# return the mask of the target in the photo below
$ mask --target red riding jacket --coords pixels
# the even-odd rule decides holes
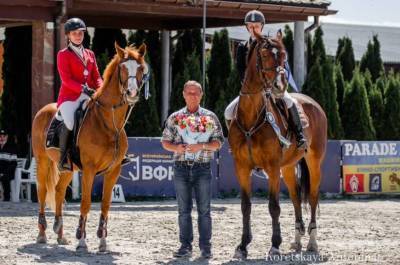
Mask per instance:
[[[57,64],[58,70],[61,80],[61,85],[57,102],[57,107],[66,101],[75,101],[80,95],[82,91],[82,85],[86,83],[90,88],[97,89],[102,85],[103,81],[99,73],[94,53],[88,49],[84,49],[83,55],[86,66],[79,56],[72,51],[71,48],[66,48],[58,52],[57,59]]]

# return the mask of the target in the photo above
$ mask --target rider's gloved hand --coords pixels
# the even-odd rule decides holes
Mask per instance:
[[[90,97],[94,96],[92,95],[97,91],[91,88],[86,85],[82,85],[82,91]]]

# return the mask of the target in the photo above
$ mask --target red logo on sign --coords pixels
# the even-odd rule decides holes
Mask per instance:
[[[364,192],[364,174],[346,174],[345,179],[345,192],[355,193],[358,192]]]

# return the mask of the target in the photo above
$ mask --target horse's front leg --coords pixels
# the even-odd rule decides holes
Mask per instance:
[[[236,166],[236,170],[241,190],[241,207],[243,228],[242,233],[241,243],[236,248],[234,257],[240,259],[246,259],[248,254],[247,245],[251,242],[252,238],[251,228],[250,224],[251,206],[251,179],[250,174],[252,169],[246,165],[242,166],[237,160],[235,164]]]
[[[116,167],[104,176],[103,193],[102,201],[101,212],[98,229],[97,231],[97,235],[100,240],[99,249],[100,252],[104,252],[107,251],[107,245],[106,241],[107,233],[107,227],[108,213],[111,203],[111,197],[113,188],[117,181],[120,174],[121,168],[119,164],[117,167]]]
[[[78,246],[77,244],[76,250],[81,251],[87,251],[86,236],[86,227],[87,215],[90,209],[91,205],[91,196],[93,181],[94,179],[95,169],[89,165],[85,165],[83,172],[82,179],[82,195],[80,211],[80,217],[78,227],[76,231],[76,237],[79,241]]]
[[[269,177],[269,212],[272,219],[272,246],[267,256],[274,255],[280,255],[279,247],[282,241],[280,225],[279,219],[280,215],[279,195],[280,189],[280,170],[278,166],[272,167],[264,168],[266,171]]]
[[[58,235],[57,240],[58,244],[61,245],[65,245],[69,244],[69,241],[64,237],[63,230],[63,203],[65,199],[66,190],[68,186],[72,179],[73,172],[61,172],[59,182],[57,183],[56,190],[56,206],[55,219],[53,227],[53,231]]]
[[[300,252],[302,248],[301,239],[305,234],[305,227],[302,216],[301,201],[301,197],[300,199],[301,194],[299,194],[297,179],[295,172],[295,166],[288,166],[283,168],[282,167],[282,172],[284,180],[289,192],[289,194],[293,204],[295,213],[295,241],[291,244],[291,248],[295,250],[296,252]]]

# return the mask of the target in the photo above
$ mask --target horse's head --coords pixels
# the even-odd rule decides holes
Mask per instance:
[[[271,38],[260,35],[256,35],[257,40],[257,44],[254,48],[256,59],[256,68],[266,89],[272,89],[272,93],[278,98],[282,97],[287,88],[287,81],[285,71],[285,67],[286,53],[285,48],[282,41],[282,34],[279,30],[275,38]]]
[[[137,49],[131,45],[124,48],[123,50],[116,42],[115,44],[116,54],[119,58],[118,69],[118,77],[120,93],[122,94],[124,98],[129,104],[133,104],[137,101],[138,93],[144,84],[148,79],[149,70],[144,58],[146,51],[146,46],[147,45],[143,44]]]

